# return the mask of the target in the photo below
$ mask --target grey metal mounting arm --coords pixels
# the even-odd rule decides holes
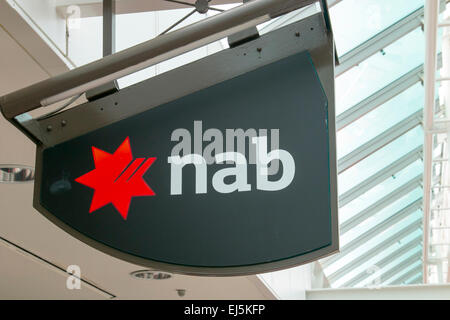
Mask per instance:
[[[17,116],[41,107],[46,106],[84,92],[145,68],[218,40],[246,29],[257,25],[276,17],[316,2],[318,0],[255,0],[193,24],[135,46],[72,70],[68,72],[48,79],[25,88],[0,97],[0,108],[5,118],[12,121]]]

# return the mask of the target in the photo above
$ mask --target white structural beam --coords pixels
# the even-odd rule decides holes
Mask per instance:
[[[339,206],[340,208],[344,206],[358,197],[371,189],[375,186],[387,179],[391,177],[396,173],[402,170],[422,157],[422,146],[419,146],[406,154],[391,164],[385,167],[376,173],[339,196]]]
[[[422,120],[422,110],[421,110],[414,113],[379,135],[361,146],[345,156],[338,160],[338,172],[339,174],[343,172],[364,159],[381,148],[388,144],[412,129],[420,124]]]
[[[445,106],[446,116],[448,118],[450,114],[450,37],[450,24],[448,24],[450,16],[450,8],[449,6],[445,12],[444,18],[448,22],[443,32],[442,43],[442,49],[443,57],[442,61],[441,78],[448,80],[441,83],[443,92],[443,98]],[[450,133],[450,125],[447,128],[447,139],[445,146],[447,159],[445,171],[445,177],[443,177],[443,183],[449,185],[450,183],[450,145],[449,141]],[[445,249],[445,247],[441,247],[437,253],[442,256],[447,256],[447,270],[444,271],[443,260],[441,263],[440,269],[442,269],[442,278],[445,272],[447,273],[447,277],[444,281],[450,283],[450,246]],[[443,206],[447,208],[450,204],[450,189],[445,189],[443,198],[444,200]],[[447,218],[441,216],[439,224],[444,223],[442,224],[446,227],[450,226]],[[445,231],[440,231],[441,235],[445,237]]]
[[[450,299],[450,285],[427,285],[417,285],[415,286],[398,286],[384,287],[356,288],[334,289],[308,290],[306,293],[306,299],[309,300],[446,300]]]
[[[424,171],[423,182],[424,186],[423,207],[423,234],[424,238],[423,245],[423,271],[424,283],[428,283],[427,268],[429,245],[429,238],[430,232],[429,228],[431,197],[432,164],[433,144],[433,124],[435,104],[435,96],[437,60],[437,33],[439,10],[439,0],[425,0],[425,22],[424,26],[426,47],[425,53],[424,74],[425,98],[423,117],[424,135],[423,153],[424,163]]]

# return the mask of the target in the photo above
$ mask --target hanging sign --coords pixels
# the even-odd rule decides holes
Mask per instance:
[[[233,275],[263,272],[305,263],[337,250],[335,146],[330,126],[335,120],[329,118],[329,101],[309,52],[302,51],[234,77],[65,141],[39,150],[38,160],[39,164],[36,207],[52,220],[78,238],[101,250],[128,261],[174,272],[208,275]]]

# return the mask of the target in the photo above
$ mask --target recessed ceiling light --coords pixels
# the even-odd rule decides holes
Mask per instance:
[[[169,279],[173,276],[171,274],[159,271],[151,270],[139,270],[131,273],[129,274],[134,278],[138,279],[157,280],[164,280]]]
[[[33,167],[21,165],[0,165],[0,183],[17,183],[30,182],[34,180],[35,175],[35,171]]]

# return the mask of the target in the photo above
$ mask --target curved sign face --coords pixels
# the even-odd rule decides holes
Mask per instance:
[[[331,179],[336,173],[330,169],[330,154],[335,152],[330,143],[328,101],[309,53],[304,51],[150,109],[40,151],[40,175],[38,207],[43,209],[48,217],[75,236],[99,249],[125,260],[174,272],[211,275],[232,275],[262,272],[300,264],[335,251],[337,246],[333,234],[336,223],[335,200],[336,188]]]

